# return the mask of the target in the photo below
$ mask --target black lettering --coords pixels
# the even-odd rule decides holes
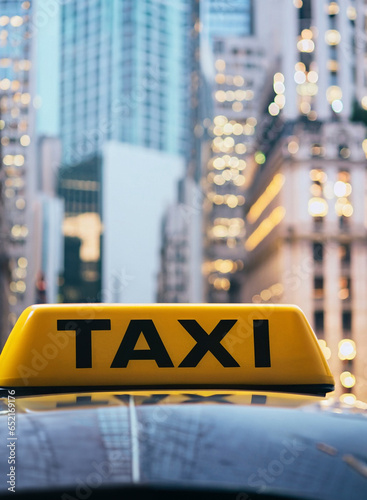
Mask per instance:
[[[263,319],[259,320],[253,320],[254,343],[255,363],[255,367],[271,367],[270,353],[269,336],[269,324],[268,320]]]
[[[215,394],[208,396],[204,396],[196,394],[185,394],[183,395],[189,399],[184,400],[181,404],[189,404],[207,402],[211,402],[221,404],[233,404],[232,402],[226,399],[231,394]]]
[[[82,320],[78,319],[74,320],[70,319],[71,320],[57,320],[57,331],[75,331],[76,335],[76,368],[92,368],[92,346],[91,333],[92,331],[111,330],[111,323],[109,319],[91,320]]]
[[[196,367],[206,353],[210,351],[224,367],[238,367],[240,366],[224,347],[220,342],[225,336],[237,321],[238,320],[221,320],[209,335],[195,320],[179,320],[180,323],[195,340],[197,343],[181,363],[178,367]]]
[[[152,320],[142,320],[131,320],[110,368],[126,368],[130,360],[155,360],[159,368],[161,368],[174,366],[156,328]],[[141,334],[143,334],[150,348],[148,349],[135,350],[135,346]]]

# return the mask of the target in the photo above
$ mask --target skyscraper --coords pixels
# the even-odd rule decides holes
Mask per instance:
[[[61,133],[63,152],[60,189],[71,212],[67,209],[64,227],[66,239],[65,258],[75,262],[80,260],[80,264],[70,275],[65,264],[64,300],[73,300],[72,296],[76,294],[79,300],[98,298],[96,291],[100,285],[100,252],[85,250],[91,242],[83,232],[84,225],[77,223],[85,213],[86,205],[80,201],[88,192],[76,189],[76,180],[81,181],[78,185],[97,186],[97,192],[89,193],[90,197],[97,200],[93,208],[93,217],[98,219],[98,239],[102,239],[101,206],[99,199],[104,168],[102,148],[109,140],[182,156],[189,170],[194,146],[190,130],[193,119],[193,110],[197,105],[192,99],[191,91],[193,56],[191,32],[197,29],[193,12],[196,3],[190,0],[180,0],[173,2],[165,0],[99,0],[82,1],[72,0],[62,5],[61,36]],[[114,229],[104,226],[105,231]],[[88,298],[84,290],[89,290]],[[67,298],[68,291],[73,293]]]
[[[32,196],[35,190],[34,131],[34,114],[33,99],[34,95],[33,44],[34,36],[32,24],[32,6],[30,1],[12,1],[2,0],[0,19],[0,45],[1,49],[0,68],[0,96],[1,108],[0,125],[1,147],[1,196],[0,279],[1,293],[0,297],[1,307],[1,343],[3,343],[15,321],[25,306],[32,302],[35,293],[31,256],[31,248]]]
[[[191,2],[184,0],[169,2],[161,0],[96,0],[84,1],[70,0],[62,6],[61,59],[61,135],[63,147],[63,164],[68,165],[75,164],[95,154],[107,140],[115,140],[173,153],[185,155],[189,141],[190,108],[187,104],[190,100],[189,50],[191,22]]]
[[[210,302],[229,302],[238,301],[240,284],[238,278],[243,268],[245,227],[243,215],[247,177],[247,158],[254,148],[254,135],[260,112],[258,104],[264,75],[264,49],[255,37],[227,38],[214,38],[214,50],[215,82],[211,85],[213,104],[210,119],[206,117],[208,134],[205,150],[207,155],[203,155],[204,172],[203,185],[205,192],[204,215],[205,237],[205,260],[203,268],[206,286],[206,299]]]
[[[265,74],[264,68],[265,58],[265,43],[257,38],[254,32],[254,2],[244,1],[223,2],[219,0],[202,1],[201,13],[203,46],[205,51],[202,63],[202,73],[209,98],[203,99],[201,107],[202,120],[205,131],[201,157],[204,195],[204,264],[203,262],[205,300],[212,302],[231,302],[239,300],[239,277],[243,268],[245,228],[243,218],[243,212],[245,200],[247,157],[252,151],[255,131],[260,109],[258,104]]]

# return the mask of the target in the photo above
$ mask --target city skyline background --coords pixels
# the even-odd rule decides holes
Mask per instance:
[[[3,322],[2,342],[24,306],[32,302],[212,302],[297,303],[304,311],[337,378],[337,393],[345,403],[367,396],[367,344],[363,327],[367,322],[367,256],[366,163],[367,85],[366,0],[200,0],[59,0],[15,1],[0,0],[0,42],[7,52],[1,60],[3,198],[0,208],[3,239],[1,278]]]

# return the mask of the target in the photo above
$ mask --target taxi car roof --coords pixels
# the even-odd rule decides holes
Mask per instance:
[[[17,491],[21,493],[46,491],[67,494],[74,499],[93,491],[93,498],[104,492],[123,495],[145,494],[152,487],[156,494],[168,495],[182,490],[201,497],[206,492],[216,491],[227,495],[242,494],[241,499],[254,498],[348,498],[352,490],[367,495],[366,451],[367,447],[366,412],[316,396],[244,391],[230,392],[171,391],[164,393],[130,392],[67,394],[17,398]],[[0,426],[0,438],[6,442],[6,426]],[[6,463],[2,460],[0,471],[2,475],[6,472]]]

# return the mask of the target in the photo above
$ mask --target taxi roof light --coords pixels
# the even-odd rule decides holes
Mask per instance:
[[[296,306],[268,305],[167,304],[139,305],[76,304],[72,305],[44,305],[32,306],[25,310],[16,324],[0,356],[0,387],[22,388],[23,392],[41,391],[50,392],[67,388],[82,390],[89,388],[107,389],[112,388],[219,388],[254,388],[323,394],[334,389],[334,381],[315,335],[300,309]]]

